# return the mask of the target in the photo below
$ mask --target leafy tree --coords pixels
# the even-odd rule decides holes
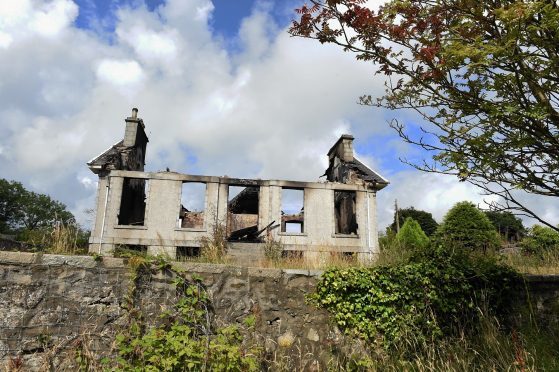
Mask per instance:
[[[535,218],[550,228],[559,229],[539,216],[520,200],[514,190],[520,189],[532,194],[559,197],[559,69],[559,6],[556,0],[493,0],[483,1],[461,0],[390,0],[377,10],[370,9],[364,0],[310,0],[313,5],[297,9],[301,18],[289,29],[292,35],[316,39],[322,43],[336,44],[355,54],[358,60],[373,62],[378,67],[377,72],[387,74],[386,95],[376,100],[370,96],[362,96],[361,103],[389,108],[414,110],[430,125],[417,136],[410,134],[400,122],[393,121],[391,125],[404,141],[420,146],[433,154],[433,161],[411,164],[420,170],[454,175],[479,187],[486,193],[499,195],[503,201],[492,205],[496,209],[506,209]]]
[[[435,232],[438,226],[437,222],[433,218],[431,213],[421,210],[417,210],[412,207],[408,208],[398,210],[399,224],[401,226],[403,226],[405,220],[410,217],[419,223],[424,233],[428,236],[432,236]],[[394,221],[391,226],[392,231],[396,231],[396,215],[394,215]]]
[[[494,227],[485,214],[481,211],[472,203],[467,201],[463,201],[458,203],[449,210],[445,217],[436,234],[439,241],[447,246],[452,246],[464,249],[485,251],[499,246],[499,239]]]
[[[26,190],[23,188],[22,184],[14,181],[8,181],[4,179],[0,179],[0,232],[10,232],[10,229],[17,225],[16,221],[21,220],[21,211],[20,206],[21,202],[21,198],[24,194]]]
[[[520,241],[521,236],[525,234],[525,228],[521,220],[510,212],[506,211],[502,212],[496,211],[484,211],[485,215],[489,218],[495,228],[502,238],[508,241]]]
[[[422,229],[418,222],[410,217],[408,217],[399,231],[396,236],[396,238],[400,244],[404,247],[408,249],[414,250],[426,248],[429,244],[429,239]]]
[[[65,205],[59,202],[54,200],[47,195],[41,194],[26,190],[21,183],[13,181],[8,181],[0,178],[0,231],[7,232],[23,228],[29,230],[34,230],[39,228],[52,226],[57,222],[61,222],[66,224],[76,222],[71,212],[67,211]]]
[[[528,236],[521,242],[522,251],[529,254],[543,256],[547,252],[559,251],[559,233],[556,231],[550,228],[538,225],[534,225],[530,230]]]

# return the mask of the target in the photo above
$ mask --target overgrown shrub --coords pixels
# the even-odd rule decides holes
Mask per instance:
[[[418,222],[408,216],[405,221],[399,232],[397,233],[396,238],[402,247],[407,250],[412,251],[426,248],[429,244],[429,239],[422,229]]]
[[[436,234],[436,241],[447,247],[453,247],[470,251],[479,251],[486,252],[498,248],[500,245],[498,234],[487,216],[472,203],[467,201],[462,201],[453,206],[445,216],[442,223],[439,227]]]
[[[408,262],[394,265],[367,268],[334,269],[326,270],[317,286],[316,292],[309,297],[313,303],[330,311],[337,325],[348,333],[387,348],[400,344],[411,334],[416,341],[428,342],[451,334],[461,327],[475,329],[478,314],[477,307],[483,305],[478,301],[483,297],[485,306],[493,314],[501,314],[507,307],[503,301],[509,298],[506,293],[511,283],[516,276],[512,270],[486,258],[474,260],[463,254],[456,254],[441,248],[434,250],[425,250],[416,255]]]
[[[559,233],[551,228],[538,225],[534,225],[529,231],[528,235],[521,241],[521,248],[523,252],[534,256],[542,257],[546,254],[559,252]]]

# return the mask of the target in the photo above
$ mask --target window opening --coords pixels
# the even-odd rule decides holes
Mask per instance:
[[[148,180],[140,178],[130,178],[126,177],[123,181],[121,200],[118,218],[118,225],[132,225],[143,226],[145,222],[146,199],[148,192]]]
[[[286,250],[282,251],[282,258],[287,259],[299,260],[303,258],[304,254],[303,255],[303,251],[289,250]]]
[[[335,191],[334,194],[335,220],[335,234],[357,234],[358,226],[356,216],[356,191]]]
[[[180,246],[176,248],[176,260],[179,261],[186,261],[200,256],[200,247]]]
[[[238,186],[229,186],[228,195],[228,216],[227,231],[229,240],[242,241],[258,241],[259,235],[263,232],[258,230],[259,202],[259,194],[260,188],[257,186],[250,186],[246,187]]]
[[[281,232],[288,233],[304,233],[304,189],[296,189],[282,188],[281,203]]]
[[[205,214],[206,184],[198,182],[185,182],[182,184],[181,197],[181,202],[178,220],[178,228],[191,228],[200,229],[204,227]]]
[[[116,257],[128,258],[132,256],[140,256],[145,257],[147,254],[147,246],[143,245],[134,245],[120,244],[116,244],[114,250],[113,254],[115,258]]]

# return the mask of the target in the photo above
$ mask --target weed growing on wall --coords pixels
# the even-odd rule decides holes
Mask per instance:
[[[117,370],[136,371],[254,371],[259,369],[260,350],[257,346],[244,344],[239,327],[233,325],[217,328],[211,322],[211,304],[200,279],[195,277],[190,282],[178,271],[172,270],[176,274],[174,283],[176,288],[177,298],[171,309],[163,313],[155,326],[149,329],[137,311],[131,311],[131,320],[127,329],[115,337],[119,356],[115,366]],[[133,265],[137,274],[132,278],[134,283],[138,283],[144,274],[150,275],[153,268],[160,270],[171,269],[170,265],[160,258],[153,260],[144,260],[137,258]],[[136,296],[132,290],[131,297]]]

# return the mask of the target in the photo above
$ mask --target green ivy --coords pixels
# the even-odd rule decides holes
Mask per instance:
[[[309,296],[311,302],[330,311],[336,324],[347,333],[389,348],[412,336],[414,340],[421,342],[430,342],[450,334],[461,326],[471,325],[479,315],[480,298],[486,302],[485,308],[495,314],[502,313],[507,307],[503,301],[516,275],[512,270],[489,259],[483,258],[473,259],[467,256],[457,256],[439,248],[435,250],[424,250],[414,256],[410,261],[390,266],[382,266],[366,268],[330,269],[323,274],[315,293]]]

